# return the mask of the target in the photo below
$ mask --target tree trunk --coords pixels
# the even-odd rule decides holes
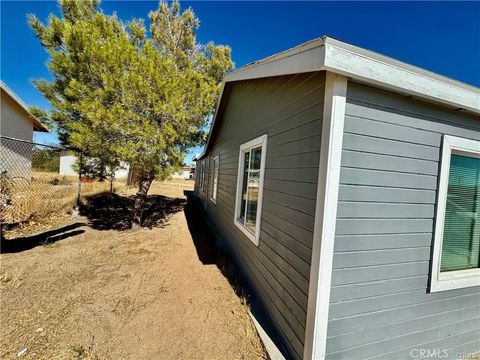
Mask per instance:
[[[133,215],[132,220],[132,228],[137,228],[141,227],[143,211],[147,196],[148,191],[152,182],[154,178],[153,174],[149,173],[144,173],[141,177],[139,183],[139,189],[136,195],[134,203]]]

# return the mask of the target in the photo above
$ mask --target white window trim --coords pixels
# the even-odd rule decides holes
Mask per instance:
[[[216,204],[216,200],[218,191],[218,183],[219,167],[220,163],[219,160],[219,156],[218,154],[212,158],[212,162],[211,167],[212,177],[210,187],[210,194],[209,198],[212,203]],[[215,161],[218,161],[217,167],[217,171],[216,178],[214,172],[215,168]],[[213,191],[213,187],[216,180],[216,187],[214,193]]]
[[[267,134],[266,134],[241,145],[239,153],[239,163],[237,177],[237,185],[234,218],[234,223],[255,245],[259,245],[260,230],[263,199],[263,192],[267,144]],[[261,163],[260,170],[259,189],[256,219],[256,226],[255,233],[253,233],[246,228],[238,219],[239,216],[242,192],[244,159],[243,154],[248,150],[255,147],[259,147],[260,145],[262,148]]]
[[[480,286],[480,268],[445,272],[441,273],[440,268],[443,240],[443,234],[446,206],[449,176],[451,155],[453,152],[470,156],[480,157],[480,141],[476,141],[447,135],[443,137],[443,144],[437,206],[435,226],[435,232],[432,265],[432,272],[430,284],[430,292],[435,292],[475,286]]]

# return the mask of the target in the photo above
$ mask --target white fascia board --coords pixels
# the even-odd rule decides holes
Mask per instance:
[[[245,66],[227,74],[225,81],[228,82],[276,76],[325,70],[337,73],[368,84],[374,86],[401,93],[457,108],[465,109],[480,115],[480,89],[478,88],[394,59],[362,48],[327,37],[322,37]]]
[[[228,74],[225,79],[227,82],[261,78],[317,71],[320,70],[323,64],[324,50],[322,39],[317,39],[307,43],[257,62],[247,65]]]
[[[310,72],[323,70],[340,74],[375,87],[383,88],[391,91],[412,96],[439,104],[443,104],[458,109],[464,109],[476,114],[480,114],[480,89],[474,86],[469,85],[402,62],[380,54],[324,36],[250,64],[235,70],[226,75],[222,89],[222,93],[225,82],[230,82],[268,77]],[[218,101],[214,119],[212,123],[211,130],[213,129],[217,115],[219,105],[223,94],[221,93]]]
[[[325,53],[323,69],[345,75],[368,84],[432,101],[449,105],[453,107],[465,109],[473,112],[480,113],[480,90],[475,88],[409,65],[401,63],[387,57],[368,51],[353,50],[351,46],[340,46],[326,42],[325,47]]]

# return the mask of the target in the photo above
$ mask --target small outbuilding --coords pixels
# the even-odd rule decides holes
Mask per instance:
[[[0,172],[8,176],[21,177],[27,179],[31,177],[32,158],[33,148],[33,131],[44,132],[48,132],[48,129],[37,119],[32,115],[23,101],[2,81],[0,81],[1,94],[0,129],[0,157],[1,161],[0,166]]]
[[[409,359],[427,356],[452,360],[480,351],[480,89],[325,36],[235,70],[226,76],[204,153],[198,158],[195,195],[218,236],[218,242],[229,251],[261,307],[272,337],[286,358],[300,359]]]
[[[181,166],[179,170],[171,175],[172,178],[177,179],[190,180],[194,179],[194,168],[191,166]]]
[[[67,176],[78,176],[78,172],[76,168],[78,161],[78,159],[74,152],[69,150],[62,150],[60,153],[60,161],[59,174]],[[128,178],[130,166],[126,162],[121,162],[120,166],[115,172],[115,178],[117,179]]]

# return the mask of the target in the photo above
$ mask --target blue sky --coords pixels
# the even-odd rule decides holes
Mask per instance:
[[[237,67],[291,47],[308,40],[327,34],[344,41],[372,50],[453,78],[480,87],[480,2],[272,2],[212,2],[182,2],[183,7],[191,6],[202,22],[197,36],[200,42],[212,41],[231,46],[233,59]],[[51,78],[45,66],[47,55],[34,37],[26,22],[26,14],[33,13],[43,20],[52,12],[58,13],[57,3],[53,1],[7,1],[1,0],[1,79],[19,95],[27,104],[47,108],[48,104],[30,83],[30,79]],[[117,12],[118,16],[126,21],[132,18],[146,18],[149,11],[156,8],[158,1],[105,1],[100,5],[105,13]],[[45,143],[57,142],[55,134],[36,135],[36,140]],[[201,152],[201,149],[193,149],[192,153]],[[190,161],[191,155],[185,160]]]

